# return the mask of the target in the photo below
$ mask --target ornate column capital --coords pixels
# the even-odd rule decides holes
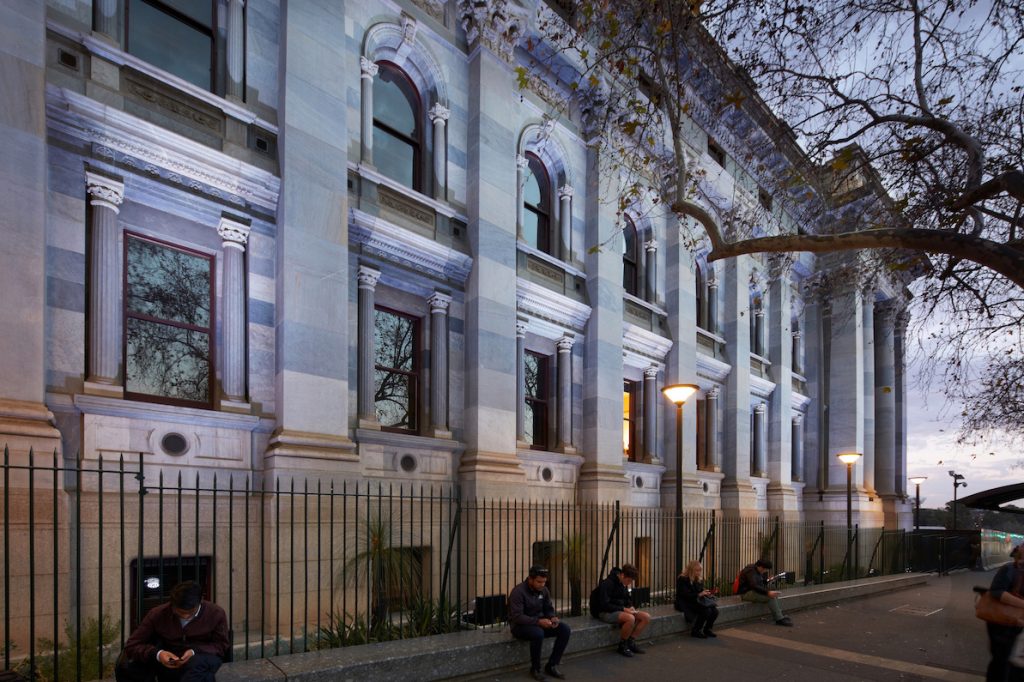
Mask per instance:
[[[371,80],[376,77],[379,71],[379,66],[365,56],[361,56],[360,60],[361,78],[363,78]]]
[[[565,184],[558,188],[558,195],[560,199],[571,198],[574,196],[574,189],[571,185]]]
[[[706,391],[705,395],[707,400],[717,400],[720,395],[720,390],[718,386],[713,386]]]
[[[221,219],[217,229],[218,233],[223,240],[223,246],[226,248],[236,248],[244,252],[251,229],[250,225],[232,217],[224,215]]]
[[[798,426],[802,425],[804,420],[804,415],[798,412],[793,415],[792,420],[793,425]]]
[[[514,50],[522,35],[527,21],[526,12],[508,0],[458,0],[457,7],[461,24],[466,34],[467,43],[472,51],[478,44],[488,48],[509,64],[513,61]]]
[[[91,198],[90,205],[108,208],[119,214],[119,206],[123,203],[124,193],[124,185],[123,181],[113,179],[87,170],[86,175],[87,192]]]
[[[529,159],[525,155],[521,154],[516,154],[516,162],[517,168],[521,173],[527,169],[529,163]]]
[[[450,306],[452,300],[452,296],[435,290],[427,299],[430,306],[430,312],[446,314]]]
[[[381,275],[380,271],[365,265],[359,265],[357,276],[359,289],[363,289],[374,290],[377,283]]]
[[[651,379],[656,379],[658,374],[660,370],[658,366],[652,365],[643,370],[644,377]]]
[[[428,114],[432,123],[445,122],[449,120],[450,114],[450,110],[439,102],[436,102],[429,111]]]
[[[570,352],[575,342],[574,337],[567,335],[563,335],[556,343],[559,353],[566,352]]]
[[[759,415],[764,415],[766,411],[767,405],[765,402],[760,402],[754,406],[754,411]]]
[[[400,20],[402,28],[402,37],[401,41],[403,45],[412,45],[415,41],[418,25],[417,20],[409,14],[402,12]]]
[[[525,338],[525,336],[529,326],[529,323],[525,320],[517,319],[515,324],[516,330],[516,334],[517,338]]]
[[[656,239],[652,239],[644,242],[644,247],[647,252],[656,252],[658,248],[658,243]]]

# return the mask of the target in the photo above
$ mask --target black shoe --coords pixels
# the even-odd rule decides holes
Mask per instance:
[[[538,682],[546,682],[547,678],[541,670],[537,669],[538,670],[531,670],[530,675]]]
[[[621,641],[617,648],[617,652],[621,655],[625,657],[633,657],[633,652],[629,648],[627,642]]]
[[[691,637],[698,638],[707,638],[707,635],[702,632],[696,631],[691,631]]]
[[[639,647],[634,638],[630,637],[627,641],[627,646],[630,651],[634,654],[646,654],[645,650]]]
[[[774,624],[781,626],[792,627],[793,625],[792,621],[787,617],[777,620]]]
[[[543,671],[552,677],[559,679],[566,679],[566,675],[559,670],[557,666],[552,665],[548,664]]]
[[[717,636],[712,630],[708,629],[703,632],[704,636],[708,638],[717,638]]]

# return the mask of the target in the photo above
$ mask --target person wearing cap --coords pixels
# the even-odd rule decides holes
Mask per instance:
[[[761,559],[756,562],[745,567],[740,571],[738,592],[742,601],[767,604],[777,625],[790,627],[793,625],[791,620],[783,614],[778,599],[780,593],[775,590],[769,590],[767,583],[767,574],[773,567],[772,562],[766,559]]]
[[[171,590],[169,602],[152,608],[131,634],[115,668],[115,677],[118,682],[212,682],[229,648],[227,618],[224,609],[202,598],[202,587],[197,583],[185,580]]]
[[[1024,682],[1024,669],[1011,665],[1009,659],[1015,641],[1024,628],[1016,626],[985,622],[989,640],[991,659],[987,669],[986,682]],[[1010,557],[1012,561],[1004,565],[997,570],[990,585],[989,593],[995,600],[1020,609],[1021,616],[1024,620],[1024,543],[1011,551]]]
[[[552,603],[549,591],[546,586],[549,574],[544,566],[535,565],[529,568],[528,577],[513,589],[508,598],[509,621],[512,635],[518,639],[530,641],[531,676],[540,682],[546,680],[546,674],[559,679],[567,678],[558,667],[571,635],[571,627],[558,618]],[[556,637],[551,654],[545,667],[541,670],[541,649],[544,638]]]
[[[620,568],[613,568],[609,574],[591,594],[590,609],[593,616],[604,622],[621,625],[620,641],[617,647],[618,653],[626,657],[646,653],[637,644],[636,639],[651,621],[650,614],[635,608],[632,602],[631,588],[639,575],[635,565],[625,564]]]

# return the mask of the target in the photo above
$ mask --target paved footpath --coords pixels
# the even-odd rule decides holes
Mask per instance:
[[[612,652],[570,656],[563,662],[562,669],[570,681],[609,680],[670,680],[729,681],[803,680],[819,682],[871,680],[886,681],[946,680],[960,682],[983,682],[988,653],[984,624],[974,616],[972,585],[989,585],[993,572],[963,572],[930,579],[928,585],[792,614],[795,628],[777,627],[767,619],[721,629],[715,641],[678,637],[649,643],[647,655],[626,659]],[[479,678],[507,682],[528,680],[525,669],[516,672]]]

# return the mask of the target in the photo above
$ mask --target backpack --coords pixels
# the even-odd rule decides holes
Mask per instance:
[[[599,618],[598,608],[597,610],[598,602],[598,594],[600,587],[600,582],[599,585],[593,589],[591,593],[589,599],[589,610],[593,618]]]
[[[735,596],[735,594],[739,594],[741,582],[742,574],[742,569],[736,575],[732,587],[732,592]]]

